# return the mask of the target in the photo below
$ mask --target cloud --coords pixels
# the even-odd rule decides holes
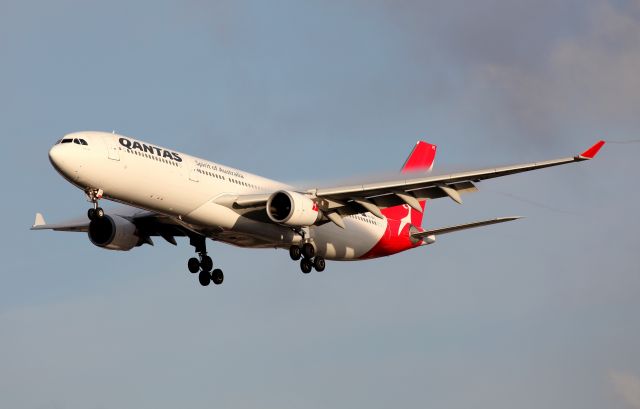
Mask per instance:
[[[620,396],[631,408],[640,409],[640,378],[633,374],[626,372],[611,371],[609,375],[610,380],[615,390]]]
[[[640,8],[640,1],[587,0],[558,2],[545,0],[533,3],[520,0],[487,0],[461,5],[451,1],[446,7],[431,1],[404,0],[398,3],[380,0],[388,12],[389,18],[401,27],[402,44],[410,47],[412,57],[426,77],[433,77],[434,66],[445,60],[452,81],[437,79],[441,83],[447,83],[443,99],[457,107],[461,120],[475,124],[486,123],[493,137],[505,141],[511,140],[517,146],[541,140],[551,143],[560,135],[582,135],[616,131],[630,133],[640,127],[640,117],[636,114],[640,102]]]
[[[558,39],[541,55],[541,64],[528,64],[525,59],[505,62],[488,62],[478,66],[475,74],[484,89],[495,90],[519,126],[536,134],[551,134],[570,118],[582,122],[596,123],[602,125],[617,124],[623,128],[634,129],[638,124],[637,108],[640,104],[640,78],[637,74],[640,70],[640,14],[632,12],[640,7],[637,2],[626,7],[617,7],[608,2],[600,2],[590,7],[586,30],[573,36]]]

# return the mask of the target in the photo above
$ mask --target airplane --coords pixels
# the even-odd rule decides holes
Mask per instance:
[[[222,270],[214,267],[206,248],[207,239],[247,248],[288,249],[290,258],[300,262],[301,272],[324,271],[327,260],[364,260],[387,256],[434,243],[439,235],[515,220],[520,217],[503,217],[440,228],[425,229],[421,226],[427,200],[447,198],[462,204],[461,194],[477,191],[476,184],[484,180],[522,172],[593,159],[606,141],[600,141],[578,155],[553,160],[440,175],[431,174],[437,146],[424,141],[418,141],[401,169],[402,175],[394,180],[329,187],[313,187],[301,189],[240,170],[115,133],[85,131],[67,134],[48,151],[49,160],[57,172],[69,182],[83,191],[91,205],[85,217],[59,224],[47,224],[41,213],[37,213],[31,230],[86,232],[91,243],[104,249],[126,251],[145,244],[153,245],[152,237],[159,237],[176,246],[176,237],[186,237],[198,256],[188,259],[187,268],[192,273],[198,273],[200,285],[221,284],[224,279]],[[102,198],[126,205],[107,213],[98,205]]]

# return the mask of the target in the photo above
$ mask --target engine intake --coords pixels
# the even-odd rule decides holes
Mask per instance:
[[[268,216],[273,222],[283,225],[301,227],[310,226],[314,224],[322,217],[319,211],[316,203],[308,197],[302,194],[283,190],[275,193],[268,199],[266,208]]]
[[[133,223],[117,215],[111,216],[104,215],[104,217],[95,219],[90,222],[88,234],[90,241],[95,245],[102,248],[113,250],[127,251],[140,244],[141,240],[136,232],[137,228]]]

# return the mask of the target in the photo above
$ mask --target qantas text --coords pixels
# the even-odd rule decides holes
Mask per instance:
[[[141,143],[136,141],[132,141],[126,138],[120,138],[119,141],[121,145],[128,149],[136,149],[140,151],[158,156],[179,162],[182,162],[182,158],[177,153],[166,150],[153,146]]]

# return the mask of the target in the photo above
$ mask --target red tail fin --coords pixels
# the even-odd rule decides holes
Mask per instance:
[[[402,167],[402,173],[417,172],[421,171],[425,172],[432,169],[437,149],[436,145],[430,144],[423,141],[418,141]],[[419,212],[411,208],[407,205],[394,206],[383,210],[383,214],[389,219],[394,220],[400,220],[406,218],[408,212],[411,212],[411,224],[417,226],[421,226],[426,201],[424,200],[419,202],[423,212]]]
[[[436,153],[437,146],[423,141],[418,141],[402,168],[402,173],[420,171],[428,171],[432,168]]]

